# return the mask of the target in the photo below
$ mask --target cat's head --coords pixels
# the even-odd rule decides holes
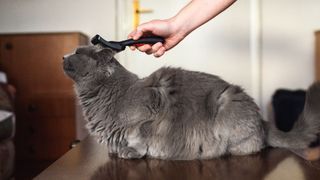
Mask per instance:
[[[97,80],[110,77],[114,71],[116,67],[120,65],[114,57],[115,52],[109,48],[105,48],[99,45],[94,46],[86,46],[77,48],[73,54],[70,54],[63,57],[64,61],[63,62],[63,67],[65,72],[71,79],[77,83],[86,82]]]

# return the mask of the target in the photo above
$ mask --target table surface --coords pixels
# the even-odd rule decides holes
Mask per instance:
[[[94,137],[88,137],[77,146],[69,151],[35,178],[36,180],[47,179],[71,180],[92,179],[97,180],[102,179],[115,180],[136,179],[144,179],[148,180],[159,179],[189,180],[194,179],[215,179],[222,180],[237,179],[256,180],[260,179],[271,180],[289,180],[320,179],[320,161],[314,161],[312,162],[304,160],[288,150],[282,149],[276,149],[268,148],[257,154],[246,156],[229,156],[210,160],[174,161],[149,159],[131,160],[126,160],[114,157],[109,157],[107,153],[107,148],[103,145],[97,143]]]

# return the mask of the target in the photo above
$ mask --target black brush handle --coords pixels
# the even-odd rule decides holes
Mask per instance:
[[[161,37],[155,36],[141,37],[140,39],[136,40],[130,39],[122,41],[107,41],[97,34],[91,40],[92,44],[96,45],[97,44],[101,44],[106,47],[110,48],[119,52],[120,51],[124,50],[126,46],[138,45],[143,44],[150,44],[152,45],[158,42],[164,43],[164,39]]]
[[[124,46],[130,46],[138,44],[150,44],[152,45],[159,42],[164,43],[164,38],[157,36],[150,36],[146,37],[141,37],[140,39],[136,40],[130,39],[119,42],[120,43]]]

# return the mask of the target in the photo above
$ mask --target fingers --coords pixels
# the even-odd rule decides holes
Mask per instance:
[[[162,56],[166,51],[167,50],[163,47],[161,47],[158,51],[154,53],[154,57],[158,58]]]
[[[129,48],[134,51],[136,48],[135,46],[130,46]]]
[[[144,32],[138,29],[137,29],[133,31],[128,35],[128,38],[133,38],[131,39],[137,40],[141,37],[142,37],[144,33],[142,33]]]
[[[160,42],[157,43],[153,45],[147,44],[138,47],[130,46],[130,49],[133,50],[137,49],[142,52],[144,52],[149,55],[153,54],[155,57],[159,57],[163,55],[165,53],[166,49],[162,43]],[[128,38],[133,38],[131,39],[137,40],[143,36],[147,35],[149,33],[153,34],[153,30],[154,26],[152,26],[152,22],[148,23],[147,23],[139,25],[137,28],[128,35]]]
[[[149,26],[146,24],[142,24],[140,25],[133,31],[128,35],[128,38],[133,38],[131,39],[137,40],[143,36],[145,34],[150,31],[152,30],[148,29]]]
[[[152,49],[152,46],[149,44],[144,44],[144,45],[137,47],[136,47],[139,51],[143,52],[147,52],[146,53]]]
[[[136,32],[136,30],[135,30],[131,32],[130,32],[127,37],[129,38],[127,39],[132,38],[133,38],[133,37]]]
[[[138,40],[141,36],[142,38],[143,32],[143,31],[137,29],[136,33],[134,34],[132,38],[135,40]]]
[[[144,52],[149,55],[153,54],[155,56],[153,57],[158,57],[162,56],[165,52],[166,50],[162,43],[160,42],[159,42],[155,44],[151,46],[152,45],[146,44],[137,48],[139,51]]]
[[[163,45],[161,42],[159,42],[155,44],[150,48],[152,49],[149,49],[145,52],[148,54],[152,54],[158,51]]]
[[[133,31],[128,35],[128,39],[131,38],[134,40],[138,40],[139,38],[143,36],[144,33],[143,32],[141,29],[137,28],[137,29]],[[138,48],[140,51],[145,52],[151,48],[149,46],[145,46],[145,47],[142,46]],[[134,50],[137,48],[134,46],[130,46],[131,51],[132,50]]]
[[[127,37],[128,39],[133,38],[133,37],[136,33],[136,30],[132,31],[131,33],[129,33]],[[135,46],[130,46],[129,48],[134,51],[136,48]]]

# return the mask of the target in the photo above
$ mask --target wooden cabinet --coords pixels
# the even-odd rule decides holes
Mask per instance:
[[[315,48],[316,54],[316,66],[315,64],[316,70],[315,68],[316,74],[316,80],[320,81],[320,31],[317,31],[315,34],[316,38],[316,42],[315,44],[316,50]]]
[[[70,143],[75,140],[76,133],[75,116],[75,95],[73,89],[72,81],[64,74],[62,66],[62,59],[63,55],[72,52],[77,46],[87,44],[88,40],[87,37],[80,33],[49,33],[45,34],[18,34],[0,35],[0,69],[7,73],[9,82],[15,86],[17,90],[16,103],[16,121],[17,125],[16,134],[16,153],[18,159],[36,161],[46,160],[48,161],[55,160],[69,150]]]

